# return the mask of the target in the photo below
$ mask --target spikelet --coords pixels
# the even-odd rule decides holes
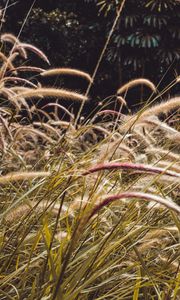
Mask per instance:
[[[99,116],[104,115],[110,115],[121,116],[121,113],[117,111],[113,110],[105,110],[97,112],[98,117]]]
[[[76,69],[66,68],[58,68],[54,69],[46,70],[40,74],[43,76],[47,76],[62,75],[69,75],[81,77],[85,79],[91,83],[93,82],[93,80],[89,74],[80,70]]]
[[[175,109],[179,109],[180,107],[180,97],[175,97],[168,100],[169,101],[162,102],[151,107],[147,109],[143,112],[141,116],[144,118],[145,117],[154,115],[157,116],[162,113],[164,114],[168,114],[171,111]]]
[[[148,87],[154,92],[156,92],[156,88],[154,84],[150,81],[147,79],[141,78],[137,78],[139,79],[135,79],[131,81],[130,81],[118,89],[117,94],[122,94],[122,93],[127,91],[128,89],[138,85],[142,85],[142,84],[147,86]]]
[[[9,88],[9,90],[15,92],[15,93],[28,91],[30,89],[28,87],[20,86],[13,86]]]
[[[117,96],[117,98],[118,102],[122,105],[127,106],[127,102],[126,101],[123,97],[119,96]]]
[[[67,90],[63,89],[47,88],[38,88],[36,89],[31,89],[16,96],[15,95],[15,99],[18,99],[18,97],[22,97],[26,99],[34,97],[55,97],[63,99],[68,99],[76,101],[87,101],[88,99],[85,95],[74,92]]]
[[[50,176],[50,172],[19,172],[15,173],[10,173],[4,176],[0,176],[0,185],[4,185],[13,182],[22,181],[26,180],[30,180],[36,178],[46,177]]]
[[[17,220],[18,220],[29,212],[30,212],[31,208],[30,206],[26,204],[23,204],[21,205],[8,213],[4,218],[4,222],[10,224],[14,223],[12,222],[17,222]]]
[[[41,202],[37,203],[33,201],[29,204],[31,205],[26,204],[22,204],[18,206],[11,210],[10,211],[10,212],[5,215],[4,220],[4,221],[10,225],[11,224],[17,222],[17,220],[18,220],[32,211],[32,213],[42,213],[46,211],[47,205],[48,207],[48,213],[50,213],[52,215],[57,216],[58,214],[59,209],[60,205],[59,204],[51,206],[47,203]],[[67,213],[67,207],[63,206],[62,205],[61,211],[63,214]]]
[[[127,170],[134,170],[139,172],[155,174],[167,175],[170,176],[180,178],[180,174],[172,171],[169,171],[165,169],[154,166],[142,164],[138,164],[127,162],[129,163],[125,163],[109,162],[111,163],[106,163],[98,164],[91,168],[87,171],[82,174],[85,176],[99,171],[106,170],[114,170],[118,169]]]
[[[76,130],[74,126],[73,127],[72,123],[65,121],[57,120],[59,121],[51,121],[50,124],[54,126],[58,126],[72,129],[72,131],[76,132]]]
[[[38,55],[39,57],[50,65],[50,63],[46,55],[38,48],[30,44],[26,43],[21,43],[19,44],[14,48],[18,50],[23,49],[25,49],[29,50],[34,53]]]
[[[13,44],[13,50],[14,52],[17,45],[18,45],[18,49],[21,56],[25,59],[27,59],[27,54],[24,48],[20,46],[20,42],[19,39],[12,34],[8,33],[3,33],[5,34],[1,35],[1,40],[5,42],[9,42],[9,43]]]
[[[162,102],[146,109],[147,110],[143,110],[133,115],[129,116],[128,116],[125,118],[123,126],[121,128],[122,131],[125,130],[129,129],[134,125],[138,123],[142,123],[142,121],[147,120],[147,117],[158,117],[161,113],[166,114],[167,114],[171,111],[177,109],[179,109],[180,105],[180,97],[176,97],[168,100],[169,101]]]
[[[141,119],[138,123],[143,124],[143,123],[146,124],[150,125],[155,126],[156,129],[160,129],[170,134],[176,134],[179,132],[173,128],[169,126],[164,122],[157,120],[159,119],[155,117],[149,118],[149,117],[145,119],[144,120],[143,118],[141,123]]]
[[[18,67],[14,70],[22,72],[28,72],[26,71],[31,72],[35,72],[40,73],[44,71],[44,69],[38,67],[32,66],[22,66]]]
[[[1,41],[10,42],[11,44],[15,44],[20,42],[19,41],[17,37],[16,37],[12,34],[9,33],[5,33],[1,35]]]
[[[159,196],[152,194],[138,192],[134,192],[128,191],[130,192],[124,192],[120,194],[108,196],[108,197],[104,199],[99,201],[94,207],[87,218],[88,219],[89,219],[95,215],[99,210],[105,206],[106,206],[114,201],[120,200],[125,198],[126,199],[131,199],[131,200],[135,199],[147,201],[149,202],[153,201],[165,206],[167,208],[174,211],[180,215],[180,206],[179,206],[169,199],[167,200]]]

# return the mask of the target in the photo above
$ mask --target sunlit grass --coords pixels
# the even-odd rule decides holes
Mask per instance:
[[[25,96],[42,98],[46,96],[57,96],[59,103],[63,95],[59,93],[52,94],[52,89],[37,84],[32,90],[32,80],[23,81],[22,70],[15,66],[17,56],[26,56],[28,50],[33,50],[48,63],[47,57],[35,47],[21,42],[10,35],[4,35],[3,40],[8,42],[11,37],[11,43],[17,43],[14,51],[18,51],[16,56],[6,53],[2,63],[0,85],[2,100],[0,111],[0,140],[1,162],[0,191],[0,299],[56,299],[71,300],[80,299],[84,300],[95,299],[143,299],[180,299],[180,278],[179,265],[180,253],[179,240],[180,234],[179,178],[180,162],[179,151],[180,147],[179,118],[179,97],[167,100],[160,104],[156,104],[154,99],[161,94],[156,95],[148,106],[133,114],[121,115],[122,106],[127,105],[125,99],[119,102],[119,111],[110,111],[101,106],[98,115],[78,124],[74,113],[55,101],[48,100],[53,112],[49,113],[36,107],[36,99],[33,104]],[[58,107],[66,113],[66,121],[59,118]],[[82,94],[65,91],[71,96],[86,97]],[[29,70],[27,71],[46,72],[40,68]],[[23,124],[22,111],[28,113]],[[7,84],[7,72],[12,81]],[[153,84],[148,81],[149,86],[155,91]],[[90,78],[88,74],[82,73],[86,78]],[[159,116],[164,113],[163,121]],[[76,75],[75,69],[70,75]],[[13,79],[15,70],[17,79]],[[121,91],[131,87],[127,85]],[[39,120],[34,120],[35,115]]]

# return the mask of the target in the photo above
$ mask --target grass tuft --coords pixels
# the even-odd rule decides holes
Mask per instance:
[[[120,96],[116,97],[120,108],[112,111],[107,105],[100,106],[96,115],[82,122],[78,122],[84,102],[88,100],[86,95],[60,88],[44,87],[40,80],[37,84],[29,74],[33,72],[43,75],[71,75],[79,76],[89,81],[88,95],[92,81],[91,75],[81,71],[72,69],[56,69],[48,70],[25,64],[18,66],[18,57],[26,59],[29,49],[49,64],[46,55],[36,47],[22,42],[11,34],[4,33],[0,40],[13,46],[9,53],[4,46],[5,53],[1,54],[0,81],[1,104],[0,109],[0,198],[0,300],[11,299],[91,300],[114,299],[122,300],[139,299],[180,299],[179,270],[180,253],[179,248],[180,226],[180,208],[179,204],[180,186],[180,150],[179,116],[180,102],[178,97],[164,100],[160,103],[155,103],[164,92],[154,95],[156,89],[152,82],[142,78],[130,81],[118,90],[118,94],[122,94],[134,86],[144,84],[152,90],[151,104],[147,103],[137,112],[130,113],[126,100]],[[73,105],[66,107],[59,103],[59,98],[82,102],[77,118]],[[117,19],[113,26],[108,42],[114,29],[124,2],[119,7]],[[39,102],[43,97],[46,102],[43,107],[39,107]],[[127,115],[121,113],[122,105],[126,106]],[[166,86],[166,91],[175,83]],[[56,98],[49,102],[49,97]]]

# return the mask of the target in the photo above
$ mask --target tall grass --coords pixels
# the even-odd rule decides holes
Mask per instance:
[[[180,97],[164,100],[161,104],[154,102],[164,93],[153,95],[150,103],[136,113],[125,115],[121,114],[122,104],[127,106],[125,98],[119,100],[119,110],[113,111],[101,107],[97,115],[82,124],[78,123],[75,115],[61,104],[61,98],[67,98],[84,102],[88,98],[83,94],[59,88],[43,87],[41,82],[33,81],[33,77],[27,78],[27,74],[53,75],[82,76],[91,82],[92,78],[86,73],[72,69],[45,70],[39,67],[18,65],[18,58],[26,59],[29,50],[33,51],[49,64],[48,58],[42,51],[31,45],[22,42],[11,35],[5,34],[2,38],[3,43],[10,43],[13,47],[10,52],[1,54],[0,88],[1,96],[0,119],[0,141],[1,163],[0,190],[0,299],[61,299],[65,300],[114,299],[180,299],[179,243],[180,233],[180,209],[179,202],[180,180],[180,159],[179,152],[180,146],[179,117]],[[154,84],[144,79],[137,79],[119,88],[117,95],[125,92],[139,82],[147,84],[155,92]],[[53,113],[37,107],[39,98],[45,98],[48,106],[53,108]],[[66,122],[59,117],[58,109],[66,114]],[[163,121],[159,116],[164,113]],[[39,118],[34,122],[34,116]],[[26,78],[22,77],[25,72]]]

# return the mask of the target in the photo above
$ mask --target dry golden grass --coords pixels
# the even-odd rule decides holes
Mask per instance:
[[[180,254],[179,250],[180,216],[179,198],[180,192],[180,163],[179,148],[180,150],[178,111],[180,106],[179,97],[173,98],[157,104],[146,107],[133,114],[120,115],[122,105],[127,105],[124,99],[119,97],[120,111],[111,111],[102,107],[97,116],[81,125],[72,111],[59,104],[56,100],[49,102],[49,97],[62,98],[86,102],[86,96],[72,91],[43,87],[40,82],[32,88],[33,82],[20,76],[27,72],[42,72],[41,68],[28,66],[14,67],[17,54],[26,58],[29,50],[33,51],[48,63],[47,57],[35,47],[20,41],[11,35],[5,34],[1,40],[12,44],[12,53],[1,55],[2,60],[0,90],[3,100],[0,110],[0,152],[1,156],[0,193],[0,299],[62,299],[66,300],[111,299],[171,299],[175,300],[180,298],[179,267]],[[155,86],[146,79],[136,79],[119,89],[118,93],[123,93],[137,84],[145,84],[155,93]],[[47,104],[41,108],[37,108],[37,100],[31,105],[30,98],[43,98],[47,98]],[[81,76],[90,81],[89,75],[80,74],[78,69],[70,74]],[[167,116],[163,122],[158,118],[162,111]],[[65,113],[68,120],[59,118],[59,111]],[[53,108],[53,112],[44,111],[47,106]],[[22,110],[27,113],[26,119],[21,116]],[[19,51],[12,57],[13,51]],[[39,120],[33,121],[34,115]],[[56,71],[50,70],[43,74]],[[103,120],[108,115],[108,121]]]

